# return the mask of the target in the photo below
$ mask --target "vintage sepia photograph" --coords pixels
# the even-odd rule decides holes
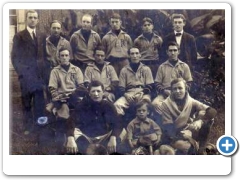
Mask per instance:
[[[92,3],[8,3],[3,6],[3,68],[3,81],[5,85],[3,99],[3,172],[8,175],[228,175],[231,171],[232,158],[224,155],[219,147],[219,139],[227,135],[231,135],[234,122],[231,116],[232,111],[231,90],[232,73],[231,36],[231,6],[226,3],[109,3]]]
[[[10,106],[9,123],[10,139],[9,155],[15,155],[215,155],[219,154],[215,145],[218,138],[225,134],[225,9],[98,9],[9,9],[9,70]]]

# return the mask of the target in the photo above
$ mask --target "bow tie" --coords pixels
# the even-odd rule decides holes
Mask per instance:
[[[175,36],[181,36],[183,34],[179,33],[176,33]]]

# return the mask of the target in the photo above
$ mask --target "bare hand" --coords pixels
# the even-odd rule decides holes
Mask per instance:
[[[184,137],[188,136],[192,137],[192,132],[189,130],[185,130],[181,131],[181,132],[183,136]]]
[[[105,91],[111,91],[111,87],[107,87],[106,86]]]
[[[171,91],[166,89],[164,89],[164,93],[167,97],[168,96],[171,94]]]
[[[189,125],[188,129],[190,130],[194,130],[197,131],[202,127],[203,123],[203,121],[201,120],[197,120],[192,123],[190,124]]]
[[[104,93],[104,97],[107,98],[109,96],[109,92],[105,91]]]
[[[116,145],[117,147],[116,137],[115,136],[111,136],[109,141],[107,145],[107,146],[109,153],[117,152],[116,151]]]
[[[60,94],[52,99],[53,102],[59,101],[63,102],[67,102],[67,99],[71,98],[68,96],[72,93],[65,93],[67,94],[63,93],[65,94]]]
[[[133,103],[134,101],[134,100],[133,96],[128,95],[130,94],[125,94],[124,96],[129,103]]]
[[[67,153],[76,154],[78,152],[78,148],[74,138],[75,137],[72,136],[68,137],[68,138],[66,146],[66,149]]]
[[[157,137],[157,141],[154,142],[153,145],[158,145],[160,143],[161,137],[159,134]]]
[[[143,97],[143,92],[140,92],[134,95],[135,102],[139,102]]]

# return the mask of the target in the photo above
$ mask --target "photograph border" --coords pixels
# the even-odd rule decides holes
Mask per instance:
[[[19,156],[13,155],[9,155],[9,145],[10,140],[9,133],[9,121],[3,121],[3,173],[10,175],[228,175],[231,171],[231,157],[219,156],[135,156],[130,155],[126,156],[49,156],[35,155],[29,156],[25,155]],[[225,72],[225,76],[226,80],[225,85],[225,120],[229,120],[225,124],[225,135],[231,135],[231,61],[231,8],[229,4],[225,3],[141,3],[127,3],[128,5],[121,3],[72,3],[68,4],[64,3],[58,3],[56,9],[76,9],[77,5],[80,5],[82,9],[112,9],[190,9],[218,9],[225,9],[225,25],[226,29],[225,34],[226,51]],[[6,3],[3,8],[3,27],[9,27],[9,9],[37,9],[53,9],[49,7],[55,7],[55,4],[48,3],[48,7],[45,3]],[[3,31],[3,44],[7,44],[3,48],[3,59],[9,59],[9,35],[9,29],[5,28]],[[7,119],[9,116],[9,86],[3,89],[3,100],[6,104],[3,108],[3,117]],[[4,76],[9,77],[9,63],[8,61],[3,61],[3,72]],[[9,84],[9,78],[3,78],[3,84]],[[66,168],[65,164],[71,164],[71,168]],[[151,165],[151,168],[146,168],[147,164]],[[217,169],[211,168],[216,166],[220,167]],[[223,166],[218,166],[219,162]],[[184,165],[188,163],[188,168]],[[205,163],[210,161],[212,163]],[[110,6],[114,5],[114,8]]]

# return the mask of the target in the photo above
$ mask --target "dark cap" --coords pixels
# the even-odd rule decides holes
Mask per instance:
[[[145,22],[148,22],[152,24],[153,24],[153,22],[151,18],[145,17],[142,21],[143,25]]]

